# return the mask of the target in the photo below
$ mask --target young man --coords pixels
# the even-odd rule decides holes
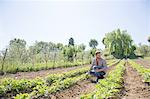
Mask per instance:
[[[93,59],[92,64],[90,71],[90,75],[91,74],[97,77],[96,81],[95,82],[97,83],[99,79],[105,78],[104,77],[104,76],[106,73],[107,68],[106,61],[105,60],[101,58],[101,51],[97,50],[96,49],[95,55],[96,53],[96,57]]]

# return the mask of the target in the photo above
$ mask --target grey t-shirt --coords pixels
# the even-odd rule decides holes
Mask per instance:
[[[105,60],[101,58],[99,61],[99,66],[103,66],[107,67],[106,61]],[[96,66],[96,58],[94,58],[92,62],[92,63],[91,70],[93,66]]]

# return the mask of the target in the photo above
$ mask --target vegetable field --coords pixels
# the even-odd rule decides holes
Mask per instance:
[[[150,0],[0,0],[0,99],[150,99]]]
[[[5,76],[1,76],[0,83],[0,98],[5,99],[5,98],[24,99],[98,99],[111,98],[115,99],[119,98],[128,99],[134,99],[132,98],[139,99],[137,98],[145,99],[149,99],[150,97],[150,69],[145,67],[144,63],[141,62],[145,61],[149,62],[149,60],[107,60],[107,64],[109,67],[107,74],[104,79],[100,79],[98,83],[97,84],[89,82],[91,81],[89,80],[95,78],[85,73],[89,70],[90,66],[88,65],[79,66],[75,66],[67,68],[57,68],[60,70],[54,69],[52,73],[46,74],[43,76],[39,77],[40,75],[40,71],[34,72],[35,73],[32,72],[28,74],[24,72],[17,78],[16,74],[11,74],[11,77]],[[32,74],[36,75],[31,79],[30,76],[32,77]],[[141,63],[142,64],[137,63],[140,61]],[[47,71],[51,73],[51,70]],[[46,69],[45,72],[47,73]]]

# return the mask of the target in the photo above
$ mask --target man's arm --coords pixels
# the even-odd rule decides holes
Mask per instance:
[[[105,60],[104,59],[102,63],[104,67],[105,68],[99,69],[98,68],[97,72],[101,72],[102,71],[106,72],[107,70],[107,64]]]
[[[107,65],[106,60],[103,60],[103,66],[104,66],[103,70],[106,72],[108,68],[107,69]]]
[[[95,65],[95,59],[92,60],[92,65],[90,69],[91,70],[92,70],[94,65]]]
[[[103,60],[103,66],[106,67],[107,67],[107,65],[106,60]]]

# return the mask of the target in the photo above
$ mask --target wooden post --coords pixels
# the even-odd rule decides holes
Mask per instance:
[[[6,59],[7,51],[9,49],[6,48],[3,59],[2,64],[2,69],[1,67],[2,73],[3,74],[4,73],[3,69],[4,69],[5,57]]]

